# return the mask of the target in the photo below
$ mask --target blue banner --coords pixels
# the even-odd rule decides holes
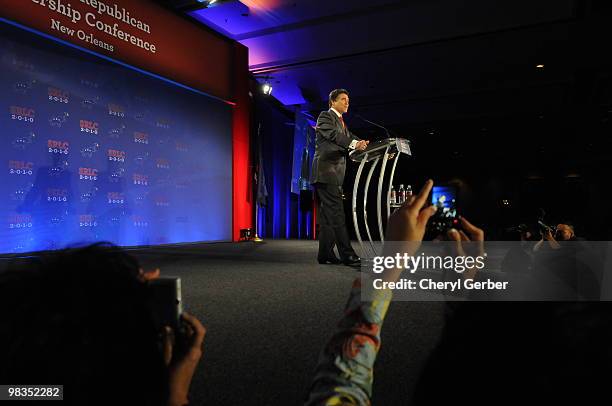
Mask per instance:
[[[105,240],[124,246],[231,240],[231,196],[232,174],[231,107],[224,103],[7,25],[1,23],[0,28],[0,124],[4,146],[0,152],[0,160],[6,167],[0,174],[0,252],[20,252],[62,248],[68,244]]]

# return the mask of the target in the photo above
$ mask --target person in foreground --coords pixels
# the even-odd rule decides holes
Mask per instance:
[[[135,259],[116,247],[102,243],[84,248],[69,249],[37,257],[34,262],[14,268],[0,274],[0,357],[0,381],[4,384],[47,384],[64,385],[64,400],[70,404],[84,405],[99,404],[115,404],[176,406],[188,404],[188,394],[191,380],[201,357],[206,330],[194,315],[182,314],[183,325],[180,334],[167,327],[161,332],[155,329],[150,303],[150,292],[146,281],[159,276],[159,270],[144,272]]]
[[[476,405],[537,403],[542,404],[593,404],[609,396],[606,370],[612,367],[612,330],[611,303],[579,302],[453,302],[447,303],[446,322],[440,339],[421,372],[413,396],[395,404],[418,405],[465,404]],[[381,330],[393,293],[387,290],[375,291],[372,301],[362,301],[360,280],[356,279],[353,285],[344,314],[335,333],[323,349],[305,402],[307,406],[371,405],[374,379],[374,366],[381,344]],[[421,245],[427,222],[436,209],[424,206],[433,184],[429,180],[418,195],[410,200],[390,217],[385,241],[405,241],[403,251],[412,256]],[[446,237],[455,243],[456,255],[465,255],[463,243],[473,241],[480,254],[484,253],[484,231],[461,218],[462,231],[451,230]],[[386,281],[393,282],[399,279],[402,270],[390,269],[379,275]],[[479,277],[475,270],[461,274],[464,279],[475,279]],[[384,250],[383,256],[396,254]]]
[[[358,277],[354,282],[343,318],[338,325],[338,330],[325,347],[320,357],[313,382],[306,405],[369,405],[372,392],[374,362],[380,347],[380,332],[392,295],[391,290],[382,290],[375,292],[380,296],[369,302],[361,302],[361,282]],[[389,218],[385,241],[408,241],[407,252],[410,256],[418,249],[425,233],[425,228],[428,220],[436,212],[436,206],[424,207],[434,182],[429,179],[418,195],[414,196]],[[402,270],[392,269],[382,273],[381,277],[386,283],[398,280]]]

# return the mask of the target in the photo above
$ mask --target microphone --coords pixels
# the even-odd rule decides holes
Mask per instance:
[[[391,132],[385,127],[375,122],[369,120],[358,114],[355,114],[355,116],[359,118],[365,122],[375,126],[379,128],[383,129],[388,137],[391,137],[391,135],[398,137],[397,135],[392,132]]]

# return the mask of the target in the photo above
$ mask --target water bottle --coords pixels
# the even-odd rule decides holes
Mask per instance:
[[[395,203],[396,205],[396,192],[393,186],[391,186],[390,195],[390,204],[394,205]]]
[[[407,185],[406,190],[406,199],[408,199],[413,195],[413,191],[412,190],[411,185]]]
[[[404,204],[404,203],[406,200],[406,192],[402,183],[398,191],[398,204]]]

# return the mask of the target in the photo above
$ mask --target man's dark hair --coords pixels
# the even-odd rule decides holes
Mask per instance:
[[[150,304],[149,288],[138,279],[139,265],[136,259],[110,244],[98,244],[82,248],[64,250],[36,257],[34,261],[20,264],[0,274],[0,382],[11,384],[51,384],[64,385],[66,399],[72,404],[114,404],[120,396],[122,404],[141,405],[163,405],[168,399],[168,374],[159,347],[158,333],[154,326]]]
[[[332,104],[332,101],[336,101],[336,100],[341,94],[345,94],[348,96],[349,94],[347,90],[345,89],[339,88],[341,89],[335,89],[330,92],[329,96],[329,100],[328,103],[330,108]]]

